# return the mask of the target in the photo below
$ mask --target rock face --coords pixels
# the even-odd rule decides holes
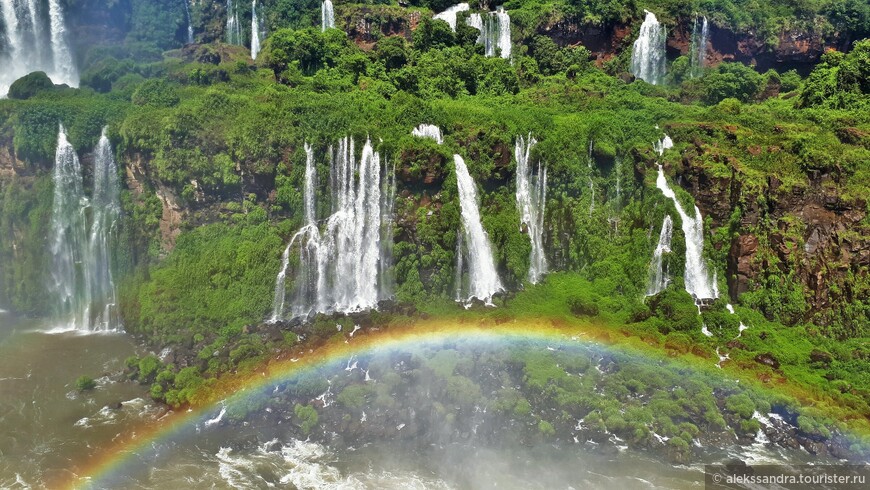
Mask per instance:
[[[184,214],[183,210],[179,204],[177,198],[171,190],[162,185],[157,188],[156,193],[162,204],[162,214],[159,225],[162,249],[166,251],[170,251],[174,248],[176,238],[181,232],[180,228],[183,220]]]
[[[372,49],[377,40],[382,37],[399,35],[410,41],[414,31],[422,18],[422,14],[418,11],[412,11],[402,8],[381,6],[347,7],[338,5],[336,15],[336,21],[337,27],[342,28],[357,45],[366,50]]]
[[[842,177],[835,172],[810,172],[804,184],[786,188],[776,176],[770,176],[760,188],[750,188],[735,157],[723,157],[696,141],[693,148],[684,152],[677,176],[685,189],[693,195],[704,216],[712,220],[714,229],[728,224],[735,210],[740,210],[739,226],[730,242],[716,245],[727,248],[728,291],[731,300],[763,283],[767,275],[779,276],[780,281],[795,281],[805,290],[808,309],[806,317],[844,307],[863,292],[854,289],[856,278],[865,277],[870,263],[870,232],[866,225],[867,203],[863,197],[843,198],[836,183]],[[714,172],[703,162],[706,157],[730,170],[730,175],[723,176],[721,170]],[[779,148],[747,148],[751,152],[778,152]],[[726,125],[720,128],[705,128],[710,131],[737,132]],[[828,320],[823,317],[815,319],[823,324]],[[788,318],[795,322],[802,318]]]
[[[631,43],[630,37],[632,30],[630,25],[620,24],[609,26],[602,26],[585,23],[577,19],[566,18],[555,21],[546,22],[540,25],[537,30],[537,34],[551,37],[555,43],[561,47],[576,45],[582,45],[592,52],[597,63],[600,64],[618,55],[626,46],[630,47]]]
[[[827,37],[818,32],[784,30],[777,35],[775,45],[769,45],[754,32],[735,32],[731,27],[719,26],[710,21],[710,41],[706,51],[706,66],[715,66],[723,62],[739,62],[754,66],[761,71],[773,68],[780,70],[794,68],[806,73],[817,63],[827,48],[844,48],[844,42],[835,34]],[[582,45],[591,51],[599,64],[612,58],[631,46],[632,24],[598,25],[584,23],[579,19],[567,17],[542,23],[537,30],[537,34],[551,37],[559,46]],[[667,57],[671,60],[681,55],[690,54],[693,18],[684,18],[676,25],[667,26]]]

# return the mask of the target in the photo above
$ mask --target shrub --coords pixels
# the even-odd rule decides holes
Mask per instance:
[[[140,106],[163,107],[171,107],[175,105],[179,102],[179,97],[175,88],[172,84],[162,79],[152,79],[144,82],[135,90],[132,96],[132,103]]]
[[[307,405],[295,404],[294,411],[296,415],[300,420],[302,432],[307,436],[318,423],[318,415],[316,411],[313,407]]]
[[[92,390],[96,387],[96,381],[89,377],[83,375],[78,378],[75,383],[76,390],[80,392]]]
[[[12,99],[24,100],[34,96],[41,91],[54,89],[54,85],[45,72],[37,71],[24,76],[13,82],[9,89],[8,97]]]
[[[716,104],[727,98],[733,98],[745,102],[752,100],[759,91],[762,81],[762,76],[751,68],[740,63],[722,63],[714,70],[709,72],[702,80],[705,90],[705,102],[709,104]]]
[[[160,360],[155,355],[149,355],[142,358],[139,362],[139,381],[144,384],[152,382],[156,376],[161,366]]]

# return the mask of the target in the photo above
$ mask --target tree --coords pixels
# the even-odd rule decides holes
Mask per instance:
[[[456,45],[456,40],[455,35],[447,22],[440,20],[435,20],[425,17],[418,27],[414,32],[414,47],[421,51],[427,51],[434,48],[444,48]]]
[[[380,39],[377,43],[375,50],[378,59],[383,62],[386,69],[396,69],[400,68],[406,64],[408,60],[408,42],[401,36],[391,36]]]
[[[813,71],[807,79],[801,92],[799,102],[799,107],[822,106],[841,109],[846,108],[857,108],[867,104],[867,96],[870,92],[870,40],[865,39],[856,43],[854,48],[848,55],[835,51],[830,51],[822,56],[822,62],[815,67]]]
[[[715,104],[727,98],[734,98],[746,103],[754,98],[758,92],[762,82],[762,76],[751,68],[740,63],[722,63],[714,70],[710,72],[704,77],[702,82],[705,88],[705,101],[709,104]]]

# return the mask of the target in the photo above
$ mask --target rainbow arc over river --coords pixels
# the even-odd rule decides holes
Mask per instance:
[[[313,350],[275,360],[245,376],[229,376],[220,379],[217,392],[225,395],[219,399],[184,412],[173,413],[161,420],[137,429],[131,437],[109,448],[96,457],[73,470],[79,477],[66,485],[72,488],[111,488],[122,484],[128,476],[142,470],[147,460],[155,455],[158,446],[192,437],[207,420],[214,418],[221,408],[250,400],[272,390],[274,386],[334,365],[344,364],[351,356],[375,355],[392,351],[407,351],[429,346],[438,346],[447,342],[494,346],[522,342],[541,348],[555,348],[568,345],[606,349],[612,349],[592,340],[595,329],[568,328],[555,326],[545,320],[531,319],[496,325],[482,325],[476,322],[448,321],[433,321],[418,323],[408,327],[372,328],[352,336],[348,332],[344,341],[333,341]]]

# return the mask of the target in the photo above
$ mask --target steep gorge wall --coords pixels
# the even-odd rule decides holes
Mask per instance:
[[[710,41],[706,58],[707,66],[715,66],[723,62],[739,62],[753,66],[762,71],[772,68],[783,70],[794,68],[806,73],[816,64],[827,49],[849,49],[844,40],[838,35],[825,36],[820,33],[800,30],[784,30],[778,34],[775,45],[770,45],[753,34],[738,32],[729,27],[710,23]],[[600,63],[611,59],[630,49],[634,34],[632,24],[597,25],[584,23],[580,20],[568,17],[542,23],[536,30],[537,34],[550,37],[560,46],[582,45],[591,51],[595,60]],[[690,53],[693,19],[681,19],[676,26],[668,26],[667,53],[669,60]]]
[[[842,314],[857,300],[866,300],[870,292],[867,287],[870,276],[870,225],[866,196],[844,196],[842,184],[845,174],[839,169],[809,172],[805,183],[785,185],[772,171],[761,185],[750,183],[738,160],[710,153],[703,142],[696,140],[681,156],[680,166],[674,170],[684,189],[692,195],[703,214],[713,225],[708,231],[711,238],[720,227],[730,230],[730,239],[713,245],[727,250],[727,282],[729,295],[733,301],[741,294],[764,288],[787,288],[792,281],[801,287],[808,307],[801,317],[784,317],[785,321],[814,321],[822,326],[843,321],[842,328],[856,332],[864,328]],[[776,146],[750,146],[747,150],[756,155],[784,151]],[[728,170],[729,174],[711,170],[705,161],[713,157]],[[773,304],[767,313],[772,316]]]

